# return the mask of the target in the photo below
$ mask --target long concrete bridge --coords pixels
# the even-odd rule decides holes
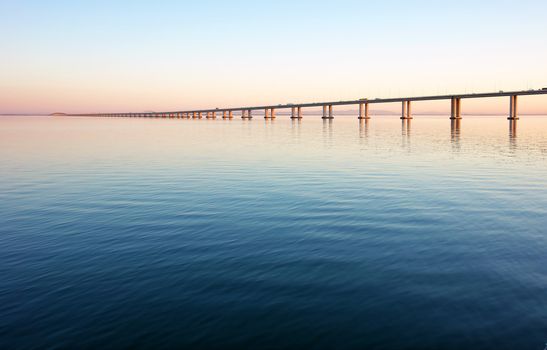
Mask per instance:
[[[509,91],[448,95],[418,96],[414,97],[362,99],[355,100],[293,104],[266,105],[262,106],[206,109],[194,110],[138,113],[140,112],[110,113],[70,114],[74,116],[111,117],[137,117],[160,118],[189,118],[200,119],[204,117],[213,119],[217,117],[217,113],[225,119],[232,119],[235,111],[244,119],[251,119],[254,111],[264,111],[264,118],[269,119],[276,118],[276,110],[290,109],[292,119],[302,119],[302,108],[322,107],[322,119],[334,119],[334,106],[359,106],[358,119],[370,119],[369,106],[373,104],[392,103],[402,103],[401,119],[412,119],[411,107],[413,102],[423,101],[444,100],[450,101],[451,107],[450,119],[461,119],[461,99],[468,99],[499,97],[509,97],[509,107],[508,120],[518,120],[518,96],[531,95],[547,95],[547,88],[535,90]]]

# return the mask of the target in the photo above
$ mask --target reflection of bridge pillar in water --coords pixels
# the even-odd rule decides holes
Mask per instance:
[[[454,148],[459,149],[460,147],[461,126],[461,118],[451,118],[451,143]]]
[[[516,149],[517,145],[517,122],[518,118],[516,119],[510,119],[509,122],[509,140],[510,146],[512,149]]]
[[[366,138],[368,137],[369,129],[369,119],[360,119],[359,122],[359,137],[362,138]]]
[[[407,119],[402,119],[402,137],[403,147],[408,147],[410,146],[411,126],[411,119],[405,118]]]
[[[405,136],[410,136],[411,126],[411,119],[405,119],[402,119],[401,124],[402,122],[402,135]]]
[[[452,141],[459,140],[460,136],[461,128],[461,119],[455,119],[451,120],[451,139]]]
[[[332,125],[333,127],[333,120],[328,118],[323,120],[323,126],[322,133],[325,140],[330,139],[332,136],[333,130]]]

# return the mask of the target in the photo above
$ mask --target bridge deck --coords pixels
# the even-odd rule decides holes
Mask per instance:
[[[134,113],[148,114],[171,113],[200,113],[229,111],[253,110],[276,109],[282,109],[304,107],[338,106],[347,105],[357,105],[363,103],[373,104],[401,102],[406,101],[420,101],[449,100],[453,98],[465,99],[514,96],[531,95],[542,95],[547,94],[547,88],[539,90],[504,91],[496,92],[459,94],[443,95],[419,96],[410,97],[388,98],[365,99],[353,100],[303,103],[254,106],[250,106],[222,108],[191,110],[181,110],[145,113],[139,112],[115,113],[110,115],[122,115]],[[105,113],[100,113],[96,114],[73,114],[71,115],[88,116],[101,115]]]

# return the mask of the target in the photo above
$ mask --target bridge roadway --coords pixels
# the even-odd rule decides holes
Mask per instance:
[[[420,96],[411,97],[363,99],[338,101],[270,105],[206,109],[139,113],[132,112],[122,113],[70,114],[74,116],[124,117],[154,117],[177,118],[201,118],[203,113],[206,113],[208,118],[216,118],[216,112],[223,112],[223,118],[233,118],[233,111],[241,111],[241,118],[252,118],[252,111],[260,110],[264,110],[265,118],[275,118],[275,110],[280,109],[292,109],[291,118],[302,118],[301,108],[318,107],[323,107],[323,119],[333,119],[333,106],[359,105],[359,119],[369,119],[368,104],[394,103],[398,102],[402,103],[402,110],[401,119],[412,119],[411,102],[418,101],[451,100],[451,119],[461,119],[461,99],[468,99],[498,97],[510,97],[509,110],[509,119],[514,120],[518,119],[517,108],[517,96],[536,95],[543,95],[547,94],[547,88],[535,90],[505,91],[494,92],[442,95]]]

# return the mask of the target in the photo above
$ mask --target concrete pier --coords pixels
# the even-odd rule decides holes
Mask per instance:
[[[299,107],[293,107],[292,110],[291,119],[302,119],[302,109],[299,105]],[[296,109],[296,114],[295,112]]]
[[[233,111],[229,111],[229,119],[233,119]]]
[[[323,115],[322,119],[334,119],[333,112],[333,106],[334,105],[330,104],[327,106],[323,106],[323,112],[325,115],[325,108],[328,108],[328,114],[327,116]]]
[[[276,112],[275,108],[272,108],[271,111],[271,119],[275,119],[276,117]]]
[[[510,97],[510,111],[509,115],[508,120],[512,121],[517,120],[519,119],[518,115],[517,102],[517,95],[513,95],[511,96]]]
[[[250,110],[242,110],[242,117],[240,118],[245,119],[252,119],[252,110],[248,109]]]
[[[402,101],[402,114],[400,119],[405,120],[407,120],[412,119],[411,108],[411,101],[407,100],[406,101]]]
[[[222,119],[223,117],[223,119],[227,119],[227,111],[223,111]]]
[[[458,98],[454,97],[452,98],[451,99],[451,114],[450,119],[461,119],[461,98]]]
[[[362,120],[365,119],[370,119],[369,114],[369,105],[366,101],[365,103],[360,103],[359,106],[359,114],[358,119]]]
[[[264,111],[264,118],[266,119],[270,119],[270,111],[267,107]]]

